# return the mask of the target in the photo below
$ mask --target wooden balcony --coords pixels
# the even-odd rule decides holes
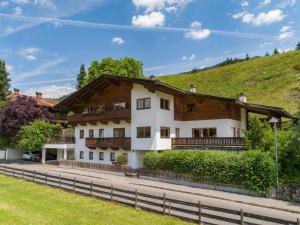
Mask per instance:
[[[52,136],[54,137],[50,137],[48,138],[46,143],[49,144],[75,144],[75,137],[59,136]]]
[[[98,112],[82,114],[76,114],[68,117],[68,122],[71,123],[98,123],[96,122],[107,123],[108,121],[112,121],[118,123],[121,121],[119,120],[124,120],[130,122],[131,118],[131,110],[129,109],[122,109],[124,110],[114,111],[110,111]]]
[[[220,148],[239,148],[244,149],[245,147],[244,138],[240,137],[211,137],[209,138],[172,138],[172,148],[195,148],[200,147],[215,148],[213,147]]]
[[[105,150],[109,148],[116,150],[120,149],[129,150],[131,149],[131,138],[126,138],[128,137],[122,138],[117,138],[111,137],[113,138],[86,138],[86,146],[89,148],[94,149],[98,147],[99,148]]]

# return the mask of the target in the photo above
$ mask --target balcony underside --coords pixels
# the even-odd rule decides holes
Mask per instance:
[[[211,149],[238,150],[242,150],[246,149],[245,143],[244,142],[244,138],[240,137],[233,138],[221,137],[212,137],[210,138],[172,138],[172,149]]]
[[[86,146],[91,149],[94,149],[99,148],[103,150],[107,150],[109,148],[115,150],[123,149],[127,151],[131,149],[131,138],[86,138]]]
[[[129,109],[123,109],[125,110],[113,111],[97,112],[93,113],[81,114],[77,114],[68,117],[68,122],[72,124],[78,124],[85,125],[88,123],[97,125],[96,124],[99,122],[103,124],[106,124],[111,121],[117,124],[119,124],[121,120],[123,120],[129,123],[130,123],[131,119],[131,110]]]

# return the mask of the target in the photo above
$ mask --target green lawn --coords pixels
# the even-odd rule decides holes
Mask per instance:
[[[24,181],[24,180],[7,177],[0,175],[0,224],[3,225],[87,225],[158,225],[170,225],[189,224],[173,218],[154,214],[124,206],[100,200],[74,194],[57,189]]]

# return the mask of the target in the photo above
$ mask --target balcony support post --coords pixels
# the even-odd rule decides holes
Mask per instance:
[[[45,164],[46,158],[46,150],[45,146],[43,146],[42,153],[42,164]]]
[[[67,150],[66,145],[63,150],[63,160],[67,160]]]

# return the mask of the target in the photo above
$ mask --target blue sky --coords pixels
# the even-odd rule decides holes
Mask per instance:
[[[81,64],[88,66],[92,60],[98,60],[104,57],[118,58],[128,56],[143,61],[145,75],[152,75],[171,74],[212,65],[228,57],[244,57],[247,53],[251,56],[262,55],[267,51],[272,52],[276,47],[282,51],[286,51],[294,48],[299,39],[300,3],[295,0],[146,0],[0,0],[0,58],[6,60],[11,76],[12,86],[20,89],[22,93],[33,95],[36,90],[43,92],[45,97],[56,97],[74,91],[76,75]]]

